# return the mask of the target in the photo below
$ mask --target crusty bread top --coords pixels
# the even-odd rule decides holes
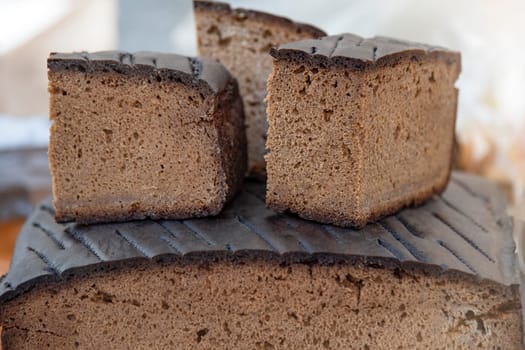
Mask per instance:
[[[221,12],[227,15],[232,16],[240,20],[243,20],[249,18],[258,21],[264,21],[275,25],[284,26],[294,30],[299,30],[305,32],[310,33],[312,37],[319,37],[327,35],[324,31],[314,26],[308,24],[295,22],[285,17],[278,16],[268,13],[240,8],[232,9],[229,4],[221,2],[209,1],[198,1],[194,1],[194,7],[195,11],[206,11]]]
[[[415,58],[427,55],[438,57],[458,65],[458,75],[460,62],[460,53],[440,47],[383,37],[363,38],[353,34],[346,33],[344,34],[328,36],[317,39],[308,39],[284,44],[270,50],[270,54],[277,59],[311,59],[326,64],[341,64],[350,68],[362,69],[368,66],[379,66],[388,65],[404,57]]]
[[[264,185],[257,183],[246,182],[245,189],[220,216],[213,218],[173,221],[148,221],[86,226],[71,224],[57,224],[53,219],[52,210],[48,203],[43,203],[27,221],[18,239],[9,273],[0,282],[0,302],[15,297],[29,288],[50,279],[59,279],[71,272],[104,264],[117,264],[132,259],[182,258],[199,263],[208,263],[219,257],[251,256],[273,259],[283,263],[297,262],[329,264],[338,263],[361,263],[390,268],[398,267],[419,269],[431,273],[452,272],[473,278],[487,279],[506,285],[517,284],[514,250],[511,228],[511,219],[506,215],[504,198],[495,185],[478,177],[455,173],[446,193],[436,197],[420,208],[404,210],[396,215],[368,225],[360,231],[317,224],[288,215],[279,215],[264,206]]]
[[[111,72],[131,74],[155,75],[160,79],[172,81],[180,80],[186,84],[195,83],[209,87],[212,91],[217,92],[221,91],[232,77],[226,68],[214,59],[182,56],[177,54],[153,52],[141,52],[131,53],[120,51],[100,51],[102,52],[50,53],[47,63],[50,71],[68,70],[93,72],[97,71],[104,72]]]

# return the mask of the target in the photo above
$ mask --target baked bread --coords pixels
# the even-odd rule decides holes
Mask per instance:
[[[39,349],[307,349],[522,349],[523,326],[510,219],[506,214],[503,198],[494,185],[477,177],[455,174],[446,192],[417,209],[408,209],[359,231],[318,224],[268,210],[263,203],[264,185],[247,182],[245,189],[219,217],[178,221],[149,221],[87,226],[54,223],[50,204],[43,204],[26,223],[19,237],[9,273],[0,282],[0,322],[3,327],[2,342],[5,350],[24,348]]]
[[[440,48],[380,37],[366,39],[349,34],[284,44],[270,52],[274,58],[273,71],[268,82],[268,116],[269,126],[266,155],[268,178],[267,205],[277,211],[288,210],[304,218],[337,225],[359,227],[409,205],[419,204],[445,188],[450,174],[458,92],[454,85],[460,71],[460,54]]]
[[[200,1],[194,1],[195,16],[198,40],[199,55],[218,58],[238,80],[241,94],[243,98],[246,118],[246,127],[248,147],[248,165],[250,174],[259,178],[265,178],[265,167],[264,158],[267,127],[265,98],[266,94],[266,82],[271,71],[272,59],[268,54],[271,47],[287,42],[310,38],[315,38],[327,35],[321,30],[309,25],[294,22],[289,19],[261,12],[242,9],[233,9],[227,4],[218,2]]]
[[[177,55],[146,52],[132,54],[114,51],[93,53],[51,54],[48,60],[49,77],[51,132],[49,147],[49,159],[52,178],[56,220],[60,222],[75,220],[80,223],[87,223],[150,218],[188,218],[218,214],[228,200],[235,194],[242,182],[246,167],[245,137],[242,104],[236,81],[223,66],[211,59],[190,58]]]

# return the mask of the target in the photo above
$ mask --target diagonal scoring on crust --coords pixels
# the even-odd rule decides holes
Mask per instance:
[[[55,71],[64,69],[85,72],[93,72],[97,71],[121,73],[131,71],[149,74],[164,74],[167,80],[177,80],[177,76],[187,77],[189,81],[199,82],[206,85],[215,93],[223,90],[231,78],[229,73],[220,63],[213,59],[181,56],[176,54],[144,51],[133,53],[121,51],[111,51],[85,52],[61,53],[51,52],[48,58],[48,70]]]
[[[357,35],[347,33],[338,35],[328,36],[317,39],[309,39],[283,44],[276,48],[271,49],[270,53],[275,59],[304,57],[328,64],[333,63],[340,63],[346,66],[361,69],[368,66],[372,66],[385,63],[390,61],[394,62],[400,57],[414,57],[428,55],[439,57],[449,62],[455,62],[459,63],[460,59],[459,53],[440,47],[423,44],[407,41],[403,41],[391,38],[378,36],[370,38],[363,38]]]
[[[182,256],[216,252],[231,254],[243,254],[251,252],[265,252],[277,258],[298,253],[306,260],[321,254],[339,256],[384,259],[402,264],[413,263],[423,266],[436,266],[443,271],[452,270],[509,285],[518,283],[514,263],[514,244],[512,240],[510,218],[506,215],[504,199],[491,182],[472,176],[454,172],[451,183],[442,196],[437,196],[421,207],[408,209],[358,230],[318,224],[285,214],[277,214],[267,208],[257,194],[264,191],[262,184],[247,182],[244,190],[218,217],[177,221],[141,221],[87,226],[72,224],[58,224],[54,222],[48,201],[39,206],[24,226],[18,240],[10,271],[0,282],[0,300],[16,295],[20,286],[38,282],[39,278],[51,275],[58,278],[67,271],[104,262],[114,262],[137,258],[146,259],[169,255]],[[444,199],[453,205],[443,204]]]

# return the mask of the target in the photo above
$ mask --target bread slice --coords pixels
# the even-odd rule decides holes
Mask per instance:
[[[264,185],[247,182],[245,189],[219,217],[179,221],[148,221],[88,226],[56,224],[46,202],[29,219],[20,235],[9,273],[0,282],[0,323],[3,327],[2,341],[5,349],[318,349],[522,349],[523,322],[510,219],[506,214],[503,200],[495,185],[478,177],[455,174],[448,190],[420,208],[407,210],[358,231],[319,224],[266,210],[263,199]]]
[[[187,218],[218,214],[224,205],[240,187],[246,168],[245,138],[242,103],[236,82],[222,65],[210,59],[189,58],[177,55],[146,52],[134,54],[112,51],[108,52],[63,54],[52,53],[48,59],[49,77],[51,131],[49,153],[56,218],[59,222],[74,220],[85,223],[151,218]]]
[[[266,82],[271,70],[272,59],[268,54],[271,47],[287,42],[310,38],[316,38],[326,35],[322,30],[306,24],[292,22],[291,20],[261,12],[242,9],[232,9],[226,3],[202,1],[195,1],[194,5],[198,39],[198,48],[200,55],[218,58],[238,80],[241,93],[243,98],[246,117],[246,127],[248,147],[248,162],[249,172],[253,175],[260,178],[265,178],[265,168],[264,157],[267,128],[265,99],[266,93]]]
[[[273,71],[268,82],[268,113],[269,126],[266,157],[268,174],[267,205],[278,211],[289,210],[305,218],[338,225],[359,227],[409,205],[419,204],[445,188],[450,174],[458,92],[454,85],[460,71],[460,54],[440,48],[380,37],[365,39],[348,33],[315,40],[307,40],[283,45],[271,52],[274,58]]]

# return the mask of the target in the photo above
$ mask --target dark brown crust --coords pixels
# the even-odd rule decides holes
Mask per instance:
[[[160,79],[166,81],[178,82],[200,88],[211,93],[221,91],[232,77],[223,65],[212,59],[206,58],[189,57],[173,54],[168,54],[156,52],[141,52],[131,53],[120,51],[101,51],[90,53],[86,52],[68,53],[50,53],[47,62],[48,69],[52,72],[61,71],[99,72],[106,73],[113,72],[119,74],[135,75],[148,79]]]
[[[405,60],[435,59],[444,61],[452,65],[457,65],[459,75],[461,60],[460,53],[452,51],[439,47],[382,37],[375,37],[367,39],[351,34],[342,34],[329,36],[318,39],[312,39],[299,41],[282,45],[277,48],[271,48],[270,53],[276,60],[291,60],[315,66],[328,67],[341,67],[352,70],[362,70],[380,68],[395,65]]]
[[[218,13],[222,13],[242,20],[248,18],[257,21],[265,22],[274,25],[282,26],[308,33],[313,37],[319,37],[327,35],[324,31],[314,26],[308,24],[295,22],[285,17],[278,16],[263,12],[240,8],[232,9],[229,4],[221,2],[203,1],[196,0],[194,3],[194,11],[208,11]]]
[[[485,283],[489,285],[496,285],[500,283],[487,279],[482,279],[478,276],[450,269],[444,270],[439,266],[410,261],[402,262],[394,258],[360,256],[329,253],[310,254],[300,253],[287,254],[283,256],[268,251],[246,251],[235,253],[225,250],[219,251],[201,252],[197,254],[191,254],[180,257],[172,255],[159,256],[153,259],[136,258],[111,262],[103,262],[73,269],[57,278],[48,275],[35,278],[19,286],[16,290],[0,295],[0,316],[3,308],[10,301],[23,294],[36,290],[63,286],[72,280],[85,278],[92,274],[117,273],[124,270],[132,270],[157,264],[186,266],[193,265],[206,265],[224,262],[235,264],[245,264],[261,261],[281,266],[296,264],[329,266],[336,265],[352,265],[364,268],[385,269],[401,275],[405,274],[414,275],[437,276],[444,276],[451,279],[464,281],[468,283]],[[511,284],[510,287],[517,291],[518,284]]]

